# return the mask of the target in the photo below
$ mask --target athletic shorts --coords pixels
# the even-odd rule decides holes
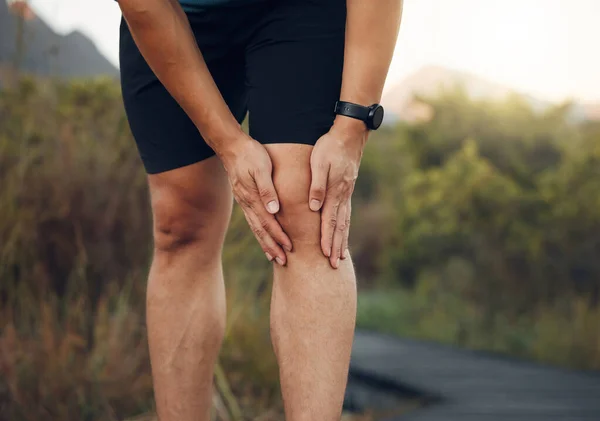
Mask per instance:
[[[339,98],[341,86],[345,35],[346,0],[264,0],[242,4],[207,8],[187,14],[195,38],[214,80],[233,115],[240,124],[248,113],[249,134],[262,144],[281,143],[293,143],[313,145],[333,124],[335,103]],[[137,48],[126,24],[122,19],[120,30],[120,66],[122,91],[127,117],[146,171],[150,174],[163,172],[195,163],[214,155],[214,151],[203,140],[197,128],[154,75]]]

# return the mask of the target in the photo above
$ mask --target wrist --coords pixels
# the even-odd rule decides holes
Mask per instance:
[[[226,164],[234,159],[238,155],[240,151],[244,150],[244,145],[248,142],[253,141],[239,126],[237,130],[230,130],[225,133],[220,133],[217,137],[213,138],[213,142],[209,143],[217,155],[225,165]]]
[[[334,123],[330,131],[336,134],[337,137],[343,140],[353,142],[358,142],[362,147],[366,142],[368,137],[369,131],[363,121],[342,115],[337,115],[334,121]]]

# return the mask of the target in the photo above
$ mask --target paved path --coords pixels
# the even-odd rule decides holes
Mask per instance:
[[[416,391],[429,395],[435,402],[428,406],[390,419],[400,421],[552,421],[556,420],[575,421],[600,421],[600,372],[579,372],[536,364],[480,352],[458,349],[432,343],[393,337],[370,332],[358,331],[354,343],[350,372],[397,385],[401,389]]]

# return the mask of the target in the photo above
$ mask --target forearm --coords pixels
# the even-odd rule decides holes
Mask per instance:
[[[185,111],[198,128],[208,144],[218,153],[227,145],[228,141],[237,137],[242,130],[224,101],[208,69],[195,40],[187,19],[177,0],[119,0],[120,7],[134,39],[141,53],[160,81]]]
[[[347,0],[347,21],[343,76],[340,100],[366,105],[380,102],[382,92],[396,44],[401,18],[403,0]],[[342,116],[337,116],[335,125],[345,124],[356,125],[357,122]]]

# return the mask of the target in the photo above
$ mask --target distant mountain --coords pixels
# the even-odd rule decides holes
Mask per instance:
[[[579,105],[581,108],[584,119],[600,121],[600,103],[588,103],[586,104],[581,104]]]
[[[500,84],[466,72],[435,66],[427,66],[408,77],[385,94],[381,102],[387,110],[386,116],[387,124],[398,120],[410,122],[425,120],[431,118],[431,108],[416,100],[414,96],[435,96],[441,92],[460,87],[473,99],[502,100],[512,94],[517,94],[527,101],[535,111],[541,112],[551,106],[551,102],[541,100],[529,95],[520,93],[510,88]],[[570,111],[570,118],[575,121],[579,121],[591,119],[600,119],[600,104],[582,104],[574,103]]]
[[[25,2],[18,1],[8,5],[5,0],[0,0],[0,66],[5,67],[14,64],[17,51],[17,36],[20,16],[24,17],[23,46],[23,53],[20,62],[20,70],[42,76],[79,77],[102,75],[116,76],[118,71],[98,50],[92,41],[80,32],[74,31],[64,36],[56,33],[28,7]]]

